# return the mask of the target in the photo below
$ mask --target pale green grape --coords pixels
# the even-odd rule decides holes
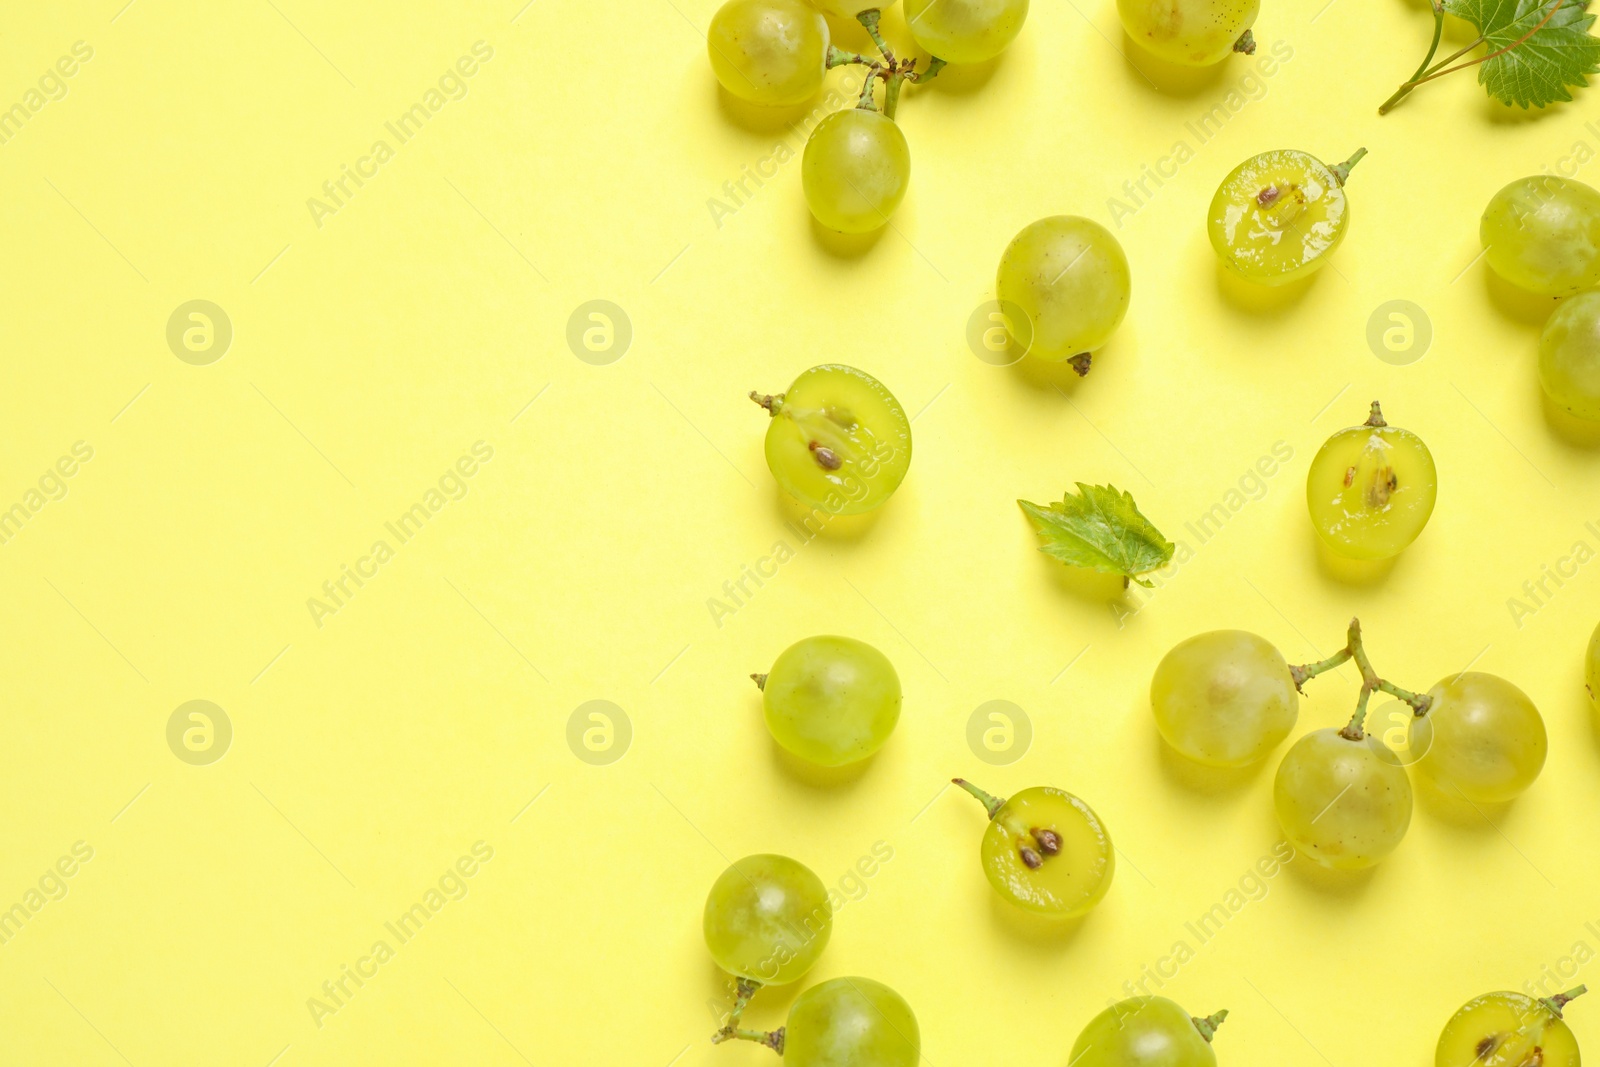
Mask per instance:
[[[1348,223],[1348,204],[1343,186],[1350,167],[1365,153],[1364,148],[1344,164],[1332,168],[1308,153],[1282,148],[1262,153],[1241,163],[1220,185],[1209,208],[1208,233],[1216,254],[1233,272],[1250,281],[1267,285],[1283,284],[1320,270],[1343,239]]]
[[[1409,746],[1412,753],[1422,753],[1415,766],[1450,794],[1458,793],[1473,804],[1501,803],[1517,797],[1536,780],[1546,760],[1548,742],[1542,717],[1524,692],[1506,680],[1486,673],[1465,672],[1442,679],[1428,694],[1433,699],[1425,715],[1412,719]]]
[[[1159,663],[1151,683],[1151,702],[1158,728],[1167,743],[1188,758],[1213,766],[1243,766],[1261,759],[1287,736],[1297,721],[1298,693],[1286,662],[1273,645],[1255,634],[1236,630],[1222,630],[1200,634],[1176,645]]]
[[[808,761],[827,766],[837,766],[864,759],[878,750],[895,728],[901,709],[901,687],[892,663],[875,648],[850,637],[814,636],[786,648],[767,675],[756,676],[763,690],[766,722],[770,733],[784,749]]]
[[[718,80],[730,94],[753,103],[772,106],[798,104],[811,98],[822,86],[829,43],[829,27],[820,14],[801,0],[729,0],[713,15],[707,37],[710,62]]]
[[[783,855],[751,855],[735,862],[716,880],[707,898],[703,918],[704,938],[715,962],[730,974],[764,984],[784,984],[800,978],[813,966],[831,937],[832,907],[824,884],[808,867]]]
[[[1176,1003],[1163,997],[1139,996],[1112,1005],[1095,1017],[1083,1030],[1074,1044],[1069,1062],[1072,1067],[1216,1067],[1217,1059],[1211,1045],[1212,1037],[1228,1012],[1221,1011],[1206,1019],[1192,1017]]]
[[[1087,355],[1105,344],[1123,319],[1130,301],[1131,281],[1128,262],[1117,239],[1097,222],[1077,216],[1052,216],[1034,222],[1018,233],[1005,249],[997,273],[996,292],[999,302],[1015,305],[1028,318],[1027,338],[1013,333],[1013,339],[1028,346],[1028,353],[1042,360],[1057,362],[1072,359],[1080,374],[1087,372],[1088,362],[1078,363],[1076,357]]]
[[[1259,0],[1118,0],[1119,13],[1128,36],[1160,58],[1172,63],[1191,66],[1209,66],[1227,58],[1240,38],[1253,24],[1259,12]]]
[[[1311,462],[1307,482],[1307,501],[1312,523],[1323,540],[1339,554],[1356,559],[1374,560],[1392,557],[1412,543],[1425,527],[1434,508],[1437,490],[1437,471],[1430,450],[1415,433],[1386,424],[1375,401],[1367,424],[1338,431],[1328,439]]]
[[[1600,283],[1600,193],[1584,183],[1538,174],[1511,183],[1495,194],[1484,211],[1480,224],[1480,237],[1489,265],[1505,280],[1523,289],[1547,296],[1567,295]]]
[[[1436,1049],[1435,1067],[1580,1067],[1580,1056],[1576,1038],[1560,1017],[1560,997],[1540,1001],[1519,992],[1501,991],[1477,996],[1458,1009],[1444,1027]]]
[[[1386,750],[1365,740],[1352,740],[1331,727],[1306,734],[1288,750],[1277,773],[1274,794],[1276,812],[1284,834],[1297,850],[1321,865],[1336,869],[1357,869],[1373,865],[1394,850],[1405,835],[1412,813],[1412,789],[1405,770]]]
[[[807,142],[802,161],[802,186],[812,214],[824,227],[848,234],[867,233],[884,225],[903,199],[910,179],[911,165],[909,147],[898,125],[880,112],[856,108],[836,112],[818,123]]]
[[[1021,30],[1029,11],[1029,0],[906,0],[906,18],[914,39],[928,53],[953,64],[976,63],[993,58],[1008,47]]]
[[[772,414],[765,440],[765,455],[770,470],[781,487],[798,500],[831,515],[858,514],[883,505],[904,478],[911,459],[911,434],[909,421],[898,401],[879,381],[854,367],[827,363],[802,372],[786,392],[772,396],[750,395]]]
[[[917,1067],[920,1059],[920,1030],[911,1008],[899,994],[882,983],[862,977],[844,977],[824,982],[805,991],[792,1005],[784,1027],[781,1050],[785,1067]]]
[[[1057,918],[1077,917],[1093,908],[1104,896],[1111,884],[1115,863],[1113,845],[1104,824],[1086,803],[1069,792],[1051,787],[1030,787],[1004,800],[989,795],[958,778],[954,781],[985,804],[991,818],[979,848],[983,871],[994,889],[1005,899],[1029,911]]]
[[[1589,645],[1586,660],[1586,686],[1593,703],[1600,709],[1600,626],[1597,626]]]
[[[1555,405],[1580,419],[1600,422],[1600,290],[1587,290],[1573,296],[1561,304],[1548,320],[1541,335],[1539,358],[1539,376],[1544,391]]]
[[[885,11],[893,7],[895,0],[843,0],[810,0],[818,9],[835,15],[844,20],[855,22],[859,13],[872,8],[876,8]]]

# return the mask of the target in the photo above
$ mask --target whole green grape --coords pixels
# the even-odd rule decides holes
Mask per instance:
[[[1165,741],[1185,757],[1213,766],[1238,767],[1258,761],[1287,737],[1297,721],[1299,694],[1287,664],[1273,644],[1250,632],[1222,629],[1194,636],[1175,646],[1159,663],[1151,682],[1151,702],[1158,728]]]
[[[1306,276],[1321,268],[1343,239],[1348,223],[1348,206],[1344,186],[1351,167],[1366,153],[1364,148],[1345,163],[1332,168],[1304,151],[1281,149],[1262,153],[1243,162],[1222,181],[1210,205],[1207,230],[1214,250],[1224,264],[1242,278],[1259,284],[1280,285]]]
[[[992,58],[1006,49],[1020,32],[1028,14],[1030,0],[906,0],[906,18],[914,39],[928,53],[954,64],[979,63]]]
[[[990,819],[980,846],[981,865],[988,880],[1001,897],[1029,911],[1055,918],[1071,918],[1088,912],[1104,897],[1111,883],[1115,867],[1114,848],[1104,824],[1086,803],[1069,792],[1051,787],[1029,787],[1007,799],[993,797],[960,778],[952,780],[985,804]]]
[[[1339,554],[1356,559],[1375,560],[1393,557],[1414,541],[1426,525],[1434,508],[1437,490],[1437,472],[1432,455],[1420,437],[1410,431],[1387,425],[1376,401],[1367,423],[1339,431],[1330,437],[1311,462],[1307,482],[1307,501],[1312,523],[1323,540]]]
[[[909,183],[911,167],[910,149],[897,123],[880,112],[857,107],[836,112],[819,122],[808,139],[802,160],[802,183],[807,203],[815,219],[827,228],[847,234],[868,233],[886,224],[903,199]]]
[[[713,15],[707,35],[709,58],[717,79],[730,94],[753,103],[772,106],[799,104],[811,98],[823,85],[830,29],[820,14],[801,0],[729,0]]]
[[[790,753],[820,765],[837,766],[862,760],[876,752],[892,733],[899,718],[902,695],[898,676],[889,660],[869,644],[847,637],[814,635],[791,646],[782,653],[767,675],[754,675],[762,689],[766,723],[774,739]]]
[[[1074,1044],[1069,1062],[1072,1067],[1216,1067],[1217,1059],[1211,1045],[1213,1035],[1228,1013],[1222,1010],[1208,1018],[1192,1017],[1176,1003],[1163,997],[1137,996],[1120,1002],[1104,1010],[1085,1027]]]
[[[1549,998],[1536,999],[1519,992],[1501,991],[1474,997],[1456,1011],[1444,1027],[1436,1048],[1435,1067],[1580,1067],[1580,1056],[1576,1038],[1561,1017],[1562,1006],[1585,990],[1581,986],[1572,992]]]
[[[1597,626],[1589,644],[1586,660],[1586,686],[1592,702],[1600,710],[1600,626]]]
[[[921,1058],[920,1033],[916,1019],[908,1003],[890,987],[868,978],[845,977],[823,982],[803,992],[791,1007],[784,1027],[769,1033],[745,1030],[724,1029],[713,1038],[714,1043],[737,1038],[761,1043],[779,1053],[786,1067],[917,1067]]]
[[[1229,57],[1245,32],[1252,26],[1259,12],[1259,0],[1118,0],[1118,8],[1124,28],[1129,37],[1160,58],[1172,63],[1190,66],[1209,66]]]
[[[765,984],[785,984],[802,977],[815,963],[831,937],[832,908],[825,885],[807,866],[782,855],[762,854],[745,857],[729,866],[712,886],[704,907],[703,928],[706,944],[717,965],[734,976]]]
[[[997,272],[996,291],[998,301],[1015,305],[1028,317],[1028,337],[1012,335],[1034,357],[1051,362],[1071,360],[1080,374],[1088,372],[1088,355],[1105,344],[1120,324],[1129,306],[1131,279],[1127,258],[1115,237],[1100,224],[1078,216],[1052,216],[1033,222],[1017,234],[1004,251]]]
[[[1518,796],[1536,780],[1546,760],[1548,744],[1544,722],[1534,704],[1521,689],[1501,678],[1487,673],[1465,672],[1445,678],[1429,691],[1431,703],[1425,715],[1412,718],[1409,751],[1422,754],[1414,765],[1447,792],[1455,791],[1474,804],[1502,803]]]
[[[839,364],[825,364],[803,371],[784,393],[764,396],[753,392],[749,396],[772,414],[765,438],[765,457],[777,484],[797,500],[833,515],[860,514],[882,505],[896,490],[909,468],[912,441],[909,420],[896,398],[876,379],[855,368]]]
[[[1600,290],[1586,290],[1564,301],[1548,319],[1541,336],[1539,354],[1539,375],[1543,390],[1554,404],[1577,418],[1600,422]]]
[[[1600,192],[1583,183],[1546,175],[1535,175],[1510,183],[1492,197],[1480,221],[1480,237],[1490,267],[1510,284],[1546,296],[1562,296],[1600,284]]]
[[[1378,746],[1347,736],[1346,732],[1329,728],[1306,734],[1288,750],[1277,773],[1274,791],[1275,808],[1283,832],[1298,851],[1327,868],[1350,870],[1372,866],[1393,851],[1404,837],[1412,814],[1412,789],[1405,770],[1392,756],[1379,755]]]

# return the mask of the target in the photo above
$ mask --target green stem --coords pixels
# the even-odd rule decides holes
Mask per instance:
[[[916,76],[916,80],[921,81],[930,80],[938,75],[943,68],[948,65],[946,60],[936,56],[930,57],[929,66],[921,74]]]
[[[982,790],[962,778],[953,778],[952,783],[959,786],[981,802],[985,807],[991,820],[995,818],[1006,802],[1004,798],[997,797]]]
[[[1586,985],[1579,985],[1573,989],[1549,998],[1543,998],[1539,1001],[1558,1019],[1562,1018],[1562,1011],[1568,1003],[1587,992]]]
[[[1351,157],[1344,162],[1335,166],[1330,169],[1341,187],[1345,184],[1352,169],[1367,153],[1367,148],[1361,147]]]
[[[740,1029],[729,1026],[716,1032],[712,1037],[712,1044],[718,1044],[731,1040],[743,1040],[755,1042],[771,1049],[782,1056],[784,1047],[785,1028],[780,1028],[771,1032],[765,1032],[754,1030]]]
[[[879,28],[881,13],[880,9],[872,8],[858,13],[857,17],[869,34],[878,48],[888,66],[893,67],[897,64],[891,48],[881,34]]]
[[[1352,655],[1350,648],[1346,647],[1328,658],[1314,663],[1290,666],[1291,676],[1298,690],[1303,692],[1303,683],[1328,671],[1337,668],[1350,660]]]
[[[907,76],[901,73],[894,73],[887,78],[885,97],[883,112],[888,119],[894,119],[902,86]]]
[[[876,111],[875,94],[876,82],[880,73],[880,68],[875,65],[864,80],[862,90],[857,105],[858,110]]]
[[[1203,1038],[1210,1044],[1218,1028],[1228,1016],[1229,1012],[1224,1009],[1206,1018],[1192,1017],[1192,1022]]]
[[[860,54],[842,49],[836,46],[830,45],[824,68],[829,69],[852,64],[875,65],[876,61]]]
[[[1390,99],[1380,106],[1379,113],[1384,115],[1417,86],[1441,77],[1488,61],[1509,52],[1526,42],[1547,25],[1558,10],[1564,6],[1566,0],[1555,0],[1539,22],[1515,41],[1495,51],[1456,66],[1447,65],[1486,41],[1487,37],[1481,36],[1467,46],[1429,68],[1422,76],[1415,77],[1402,86]]]
[[[782,409],[785,394],[762,394],[752,389],[748,395],[751,400],[769,412],[771,416],[776,417]]]
[[[763,986],[760,982],[740,977],[736,984],[736,1000],[729,1014],[725,1029],[733,1029],[737,1027],[745,1010],[756,992]]]
[[[1364,740],[1364,721],[1372,693],[1381,691],[1410,705],[1417,716],[1425,715],[1432,704],[1432,697],[1401,688],[1378,675],[1365,651],[1359,619],[1353,618],[1348,626],[1346,646],[1333,655],[1314,663],[1290,666],[1290,673],[1297,689],[1303,692],[1303,682],[1352,660],[1357,664],[1362,676],[1362,684],[1356,710],[1348,725],[1340,731],[1341,736],[1353,741]],[[1373,410],[1375,418],[1381,419],[1374,401]]]

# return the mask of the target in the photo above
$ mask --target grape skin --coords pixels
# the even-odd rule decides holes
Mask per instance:
[[[705,943],[719,967],[733,975],[765,984],[786,984],[803,976],[815,963],[831,937],[832,907],[824,884],[807,866],[782,855],[762,854],[745,857],[728,867],[714,884],[707,897],[703,917]]]
[[[790,1009],[784,1030],[783,1067],[917,1067],[920,1059],[920,1030],[909,1004],[897,992],[880,982],[860,977],[842,977],[821,983],[803,992]]]
[[[1127,312],[1131,291],[1131,279],[1127,258],[1115,237],[1097,222],[1077,216],[1052,216],[1037,221],[1022,229],[1005,248],[997,271],[996,290],[998,301],[1015,305],[1028,317],[1030,337],[1013,336],[1018,343],[1030,343],[1028,354],[1054,363],[1097,350],[1111,337]]]
[[[1193,1018],[1176,1003],[1163,997],[1143,996],[1128,999],[1105,1009],[1086,1026],[1073,1046],[1069,1062],[1074,1067],[1216,1067],[1217,1059],[1209,1041],[1201,1034]]]
[[[1349,221],[1346,193],[1331,168],[1315,157],[1302,151],[1284,149],[1265,152],[1246,160],[1224,179],[1211,202],[1208,218],[1208,235],[1217,255],[1227,267],[1246,280],[1267,285],[1284,284],[1306,276],[1321,268],[1343,239]]]
[[[1307,479],[1307,503],[1312,522],[1321,538],[1339,554],[1356,559],[1375,560],[1393,557],[1413,542],[1425,527],[1435,506],[1438,474],[1430,450],[1416,434],[1397,427],[1363,425],[1344,429],[1331,436],[1312,460]]]
[[[825,19],[801,0],[729,0],[713,16],[707,36],[709,58],[717,79],[730,94],[752,103],[769,106],[794,105],[810,99],[823,85],[830,33]]]
[[[781,654],[763,683],[765,716],[769,732],[784,749],[802,758],[824,766],[838,766],[862,760],[877,751],[894,730],[900,714],[902,696],[899,680],[891,662],[872,646],[848,637],[814,636],[795,643]]]
[[[1258,761],[1286,738],[1297,721],[1299,695],[1286,662],[1273,645],[1257,635],[1237,630],[1218,630],[1189,638],[1169,651],[1158,666],[1151,683],[1151,702],[1159,731],[1168,744],[1186,757],[1211,766],[1240,767]]]
[[[1287,752],[1275,778],[1274,796],[1276,812],[1285,835],[1298,851],[1325,867],[1347,871],[1371,866],[1392,852],[1405,835],[1412,813],[1412,791],[1406,772],[1391,756],[1380,756],[1376,745],[1348,739],[1331,727],[1306,734]]]
[[[906,18],[914,39],[925,51],[952,64],[979,63],[992,58],[1006,49],[1021,31],[1029,10],[1029,0],[906,0]]]
[[[898,401],[877,379],[855,368],[840,364],[823,364],[801,372],[786,392],[774,398],[764,446],[766,462],[777,483],[795,499],[833,515],[860,514],[881,506],[895,492],[909,468],[912,451],[910,422]]]
[[[850,22],[856,22],[859,12],[872,8],[877,8],[885,12],[893,7],[895,0],[823,0],[810,0],[817,8]]]
[[[1493,195],[1480,221],[1480,237],[1490,267],[1510,284],[1546,296],[1563,296],[1600,284],[1600,193],[1584,183],[1538,174],[1511,183]]]
[[[992,887],[1004,898],[1029,911],[1057,918],[1076,917],[1092,909],[1107,893],[1115,870],[1114,850],[1108,832],[1095,812],[1076,795],[1051,787],[1031,787],[1011,796],[987,827],[980,848],[982,867]],[[1019,844],[1038,848],[1032,832],[1036,827],[1055,831],[1062,839],[1061,853],[1044,858],[1041,866],[1034,870],[1020,857]]]
[[[1580,1067],[1580,1056],[1576,1039],[1566,1024],[1551,1014],[1545,1006],[1521,992],[1499,991],[1475,997],[1455,1012],[1442,1031],[1436,1050],[1435,1067],[1518,1067],[1537,1062],[1542,1067]],[[1542,1059],[1532,1059],[1535,1047],[1542,1050]]]
[[[1412,719],[1409,750],[1422,754],[1415,766],[1448,793],[1457,792],[1474,804],[1503,803],[1521,794],[1538,778],[1546,759],[1548,745],[1544,722],[1532,701],[1515,685],[1495,675],[1467,671],[1442,680],[1429,692],[1432,702],[1426,715]]]
[[[882,227],[903,200],[910,180],[911,162],[908,144],[898,125],[880,112],[854,108],[832,113],[816,126],[809,138],[802,159],[802,183],[809,208],[817,221],[827,228],[847,234],[867,233]]]
[[[1600,422],[1600,290],[1586,290],[1565,301],[1551,316],[1542,331],[1539,354],[1539,375],[1543,390],[1554,404],[1577,418]]]
[[[1118,0],[1119,15],[1129,37],[1163,60],[1186,66],[1207,66],[1220,62],[1232,54],[1235,42],[1252,26],[1259,12],[1259,0]]]

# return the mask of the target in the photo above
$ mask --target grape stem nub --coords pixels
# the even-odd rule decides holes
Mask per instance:
[[[1246,29],[1233,45],[1232,50],[1238,53],[1252,55],[1256,52],[1256,44],[1252,30]]]
[[[1569,991],[1546,998],[1541,998],[1539,1002],[1551,1012],[1557,1019],[1562,1019],[1564,1007],[1573,1000],[1587,992],[1586,985],[1580,985]]]
[[[1349,159],[1342,163],[1329,168],[1340,186],[1346,185],[1350,172],[1359,161],[1367,154],[1368,150],[1363,147],[1357,149]]]
[[[989,794],[961,778],[953,778],[952,783],[959,786],[985,805],[990,820],[994,819],[1005,804],[1005,799]]]
[[[760,393],[753,390],[747,396],[774,416],[778,415],[781,410],[784,400],[784,394],[773,395]]]
[[[1225,1008],[1206,1018],[1192,1017],[1193,1023],[1206,1042],[1211,1043],[1217,1030],[1227,1017],[1229,1013]]]
[[[750,676],[755,683],[758,689],[764,690],[768,675],[764,673],[752,673]]]

